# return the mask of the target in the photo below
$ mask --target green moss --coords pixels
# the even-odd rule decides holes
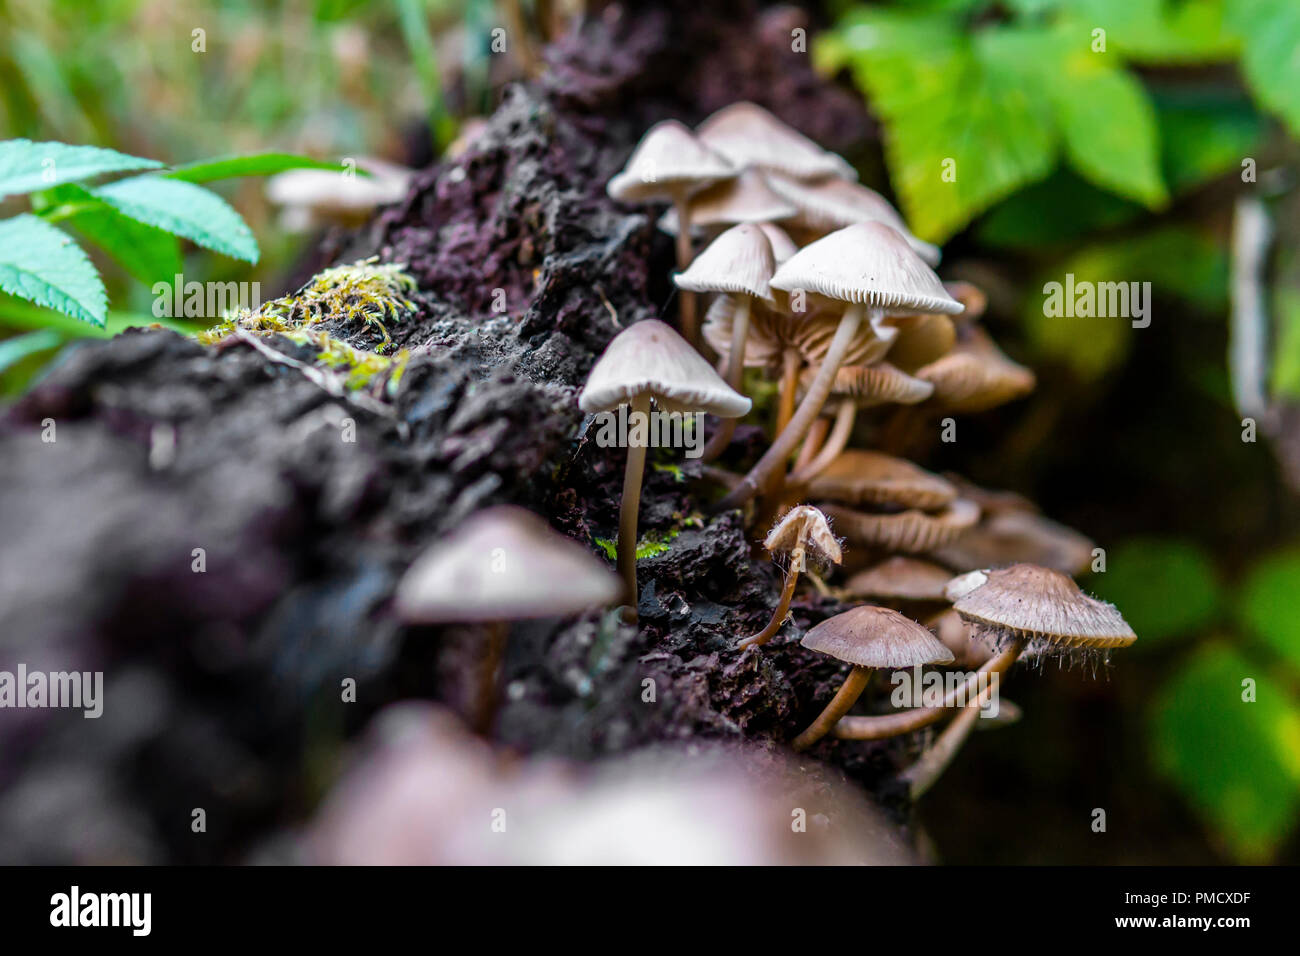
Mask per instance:
[[[673,464],[661,464],[652,462],[650,467],[659,472],[668,473],[673,475],[676,482],[680,483],[685,482],[686,478],[680,466]]]
[[[667,552],[670,548],[671,543],[681,532],[681,528],[674,528],[664,532],[649,532],[639,539],[636,550],[636,559],[640,560],[654,557]],[[604,538],[596,538],[594,542],[599,549],[611,560],[617,560],[617,546],[615,540]]]

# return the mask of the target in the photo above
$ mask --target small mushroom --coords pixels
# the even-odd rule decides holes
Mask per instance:
[[[1094,558],[1094,543],[1080,533],[1031,511],[1019,510],[1004,510],[985,516],[978,525],[952,543],[932,553],[934,558],[959,571],[966,571],[1021,562],[1041,565],[1069,575],[1081,574],[1089,568]]]
[[[843,313],[822,363],[796,413],[738,487],[721,500],[719,510],[739,507],[766,485],[771,474],[788,460],[820,412],[850,346],[870,309],[875,319],[890,311],[958,313],[963,307],[947,294],[937,277],[911,249],[899,233],[883,223],[871,222],[847,227],[809,245],[780,267],[770,283],[773,288],[789,293],[801,291],[845,304]]]
[[[957,490],[949,481],[918,466],[907,460],[876,451],[851,449],[840,454],[833,463],[809,483],[808,493],[814,497],[848,504],[906,508],[933,511],[947,507],[958,499]]]
[[[892,513],[867,513],[832,504],[822,504],[822,508],[841,529],[848,540],[893,551],[912,553],[925,553],[952,542],[976,524],[979,517],[979,508],[965,499],[957,499],[935,512],[927,512],[915,508]]]
[[[697,127],[696,133],[707,146],[725,157],[738,167],[756,167],[765,171],[776,172],[799,178],[813,178],[831,176],[852,180],[857,180],[857,173],[844,159],[826,150],[776,117],[765,109],[751,102],[738,102],[718,110]]]
[[[399,583],[395,597],[396,614],[404,621],[423,624],[479,623],[487,625],[488,645],[480,676],[473,725],[486,733],[496,710],[497,672],[502,660],[510,621],[563,616],[614,603],[621,593],[621,582],[604,564],[581,545],[552,531],[542,519],[521,508],[504,505],[477,511],[450,534],[428,547],[414,562]]]
[[[757,224],[769,239],[777,266],[784,263],[798,251],[798,247],[788,234],[780,227],[770,222],[761,222]]]
[[[809,552],[818,562],[840,564],[842,560],[841,548],[824,515],[815,507],[800,505],[789,510],[775,525],[764,540],[764,546],[774,558],[779,554],[788,555],[788,564],[781,596],[768,624],[759,632],[739,642],[737,646],[741,649],[761,646],[769,641],[780,629],[785,620],[799,575],[806,569]]]
[[[615,337],[595,364],[579,397],[579,407],[590,415],[630,405],[631,415],[648,421],[652,400],[663,411],[685,413],[703,412],[725,418],[741,417],[751,409],[751,400],[733,390],[686,341],[662,321],[650,319],[635,323]],[[639,502],[647,445],[629,443],[625,472],[617,548],[618,567],[629,606],[624,620],[635,621],[638,596],[635,561]]]
[[[1009,359],[980,327],[969,326],[964,329],[965,335],[948,353],[915,370],[915,376],[934,384],[934,394],[926,405],[949,411],[971,413],[984,411],[1025,396],[1034,389],[1037,381],[1033,371]]]
[[[676,246],[678,269],[686,269],[692,258],[691,232],[688,199],[691,194],[716,182],[735,176],[738,171],[731,163],[705,146],[690,129],[677,121],[669,120],[657,124],[644,135],[623,169],[609,181],[606,191],[611,198],[625,202],[670,201],[683,228],[678,231]],[[695,297],[688,293],[680,297],[682,334],[693,344],[696,339]]]
[[[952,575],[942,567],[921,559],[900,555],[895,555],[876,565],[851,576],[844,587],[853,597],[928,602],[945,601],[945,587]]]
[[[806,633],[801,642],[805,647],[850,663],[852,668],[834,697],[817,718],[791,744],[796,751],[805,750],[826,735],[856,702],[865,688],[874,669],[895,669],[952,662],[952,654],[930,631],[896,611],[882,607],[862,606],[824,620]]]
[[[691,230],[707,230],[738,224],[782,220],[794,214],[795,208],[771,190],[762,174],[754,170],[745,170],[733,178],[718,182],[692,195],[687,202]],[[678,215],[676,209],[671,209],[658,220],[658,228],[671,235],[678,236],[680,232]]]

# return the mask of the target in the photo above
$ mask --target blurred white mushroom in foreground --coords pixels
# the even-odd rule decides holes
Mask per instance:
[[[377,207],[399,201],[406,195],[413,171],[405,167],[374,158],[364,157],[357,160],[355,169],[341,167],[337,172],[320,169],[293,169],[268,177],[265,187],[267,198],[281,209],[281,226],[290,231],[302,231],[329,223],[355,226],[364,222]]]

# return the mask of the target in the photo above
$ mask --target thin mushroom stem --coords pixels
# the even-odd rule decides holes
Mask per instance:
[[[688,199],[685,193],[679,191],[674,200],[677,221],[676,252],[678,270],[683,271],[690,265],[694,255],[691,237],[690,212]],[[694,347],[698,348],[698,335],[696,313],[696,298],[694,292],[682,289],[679,294],[679,320],[682,336]]]
[[[801,468],[797,464],[795,470],[788,480],[789,484],[795,485],[805,483],[818,475],[836,459],[844,449],[851,435],[856,421],[857,403],[851,398],[843,398],[837,410],[834,425],[829,437],[814,459]]]
[[[777,605],[767,625],[759,632],[739,642],[736,646],[741,650],[764,645],[779,632],[786,618],[803,563],[803,553],[801,548],[791,554],[790,565],[786,573],[783,588]]]
[[[473,726],[482,735],[489,735],[497,713],[499,698],[499,676],[508,636],[508,624],[503,621],[495,621],[486,626],[487,643],[480,666],[474,706]]]
[[[829,427],[829,422],[825,416],[821,416],[810,428],[809,432],[804,441],[795,463],[794,471],[796,475],[805,468],[815,457],[825,440]]]
[[[991,682],[974,701],[970,702],[914,763],[899,775],[899,779],[908,784],[910,797],[915,800],[925,793],[937,780],[951,763],[974,727],[984,705],[992,694],[995,683]]]
[[[778,413],[775,434],[780,434],[787,426],[794,413],[798,376],[803,361],[798,349],[788,348],[782,354],[782,370],[779,382],[778,403]]]
[[[617,569],[624,582],[625,599],[629,605],[624,609],[623,618],[625,622],[634,623],[637,619],[638,592],[636,570],[636,552],[639,506],[647,449],[646,444],[629,444],[625,469],[623,492],[620,508],[619,532],[617,546]],[[643,392],[632,399],[629,420],[635,421],[635,416],[648,417],[651,398]]]
[[[857,701],[869,682],[872,669],[854,665],[832,700],[810,726],[794,739],[792,746],[795,751],[803,751],[826,735]]]
[[[985,663],[962,683],[947,694],[939,706],[915,708],[882,715],[846,717],[837,724],[832,732],[838,739],[873,740],[887,738],[913,732],[938,721],[961,701],[969,700],[983,674],[987,681],[1007,671],[1023,650],[1028,638],[1017,637],[1009,647]]]
[[[751,296],[741,294],[733,319],[732,334],[725,375],[726,383],[739,392],[743,375],[743,364],[745,347],[747,341],[751,308]],[[733,418],[726,418],[721,421],[719,429],[705,446],[701,461],[708,462],[715,460],[729,445],[734,434],[737,420]]]
[[[853,303],[846,309],[822,363],[809,387],[804,399],[789,422],[766,452],[745,477],[740,486],[728,494],[717,506],[717,510],[723,511],[741,507],[761,489],[776,469],[783,466],[816,418],[829,394],[836,374],[863,320],[865,309],[861,304]]]

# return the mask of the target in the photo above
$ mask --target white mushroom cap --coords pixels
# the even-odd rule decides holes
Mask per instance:
[[[773,192],[797,208],[799,213],[792,220],[793,224],[816,233],[828,232],[861,222],[881,222],[897,230],[914,250],[928,265],[936,266],[942,255],[938,247],[912,236],[899,212],[879,193],[863,185],[832,176],[809,182],[773,173],[768,175],[768,185]]]
[[[768,237],[777,266],[784,263],[798,251],[798,246],[782,228],[770,222],[762,222],[757,225]]]
[[[803,646],[861,667],[885,669],[907,668],[919,665],[951,663],[954,659],[952,652],[924,627],[892,609],[868,605],[863,605],[824,620],[809,630],[800,641]]]
[[[954,314],[962,312],[963,306],[948,295],[938,277],[914,252],[900,233],[884,223],[870,222],[848,226],[808,245],[780,267],[770,284],[775,289],[790,293],[801,289],[824,297],[889,311],[915,311]]]
[[[769,552],[789,552],[800,546],[835,564],[842,563],[842,552],[840,544],[832,531],[825,515],[815,507],[807,505],[798,505],[788,510],[765,537],[764,546]]]
[[[673,119],[656,124],[646,133],[622,170],[607,183],[607,192],[610,197],[620,201],[639,202],[670,198],[682,191],[690,192],[735,175],[737,171],[728,161],[710,150],[685,126]]]
[[[679,412],[703,412],[726,418],[740,418],[750,410],[751,400],[732,389],[703,357],[672,328],[659,320],[649,319],[633,324],[615,337],[595,364],[579,399],[579,406],[584,412],[593,413],[612,410],[640,395],[650,395],[664,410]]]
[[[398,585],[395,607],[403,620],[429,624],[529,619],[573,614],[589,608],[616,604],[623,586],[617,575],[582,545],[551,530],[543,520],[522,508],[502,505],[478,511],[447,536],[433,543],[412,565]]]
[[[783,172],[789,175],[804,178],[832,175],[854,180],[858,177],[856,171],[841,157],[824,149],[774,116],[770,112],[751,102],[739,102],[728,106],[714,113],[696,129],[701,141],[739,167],[751,166]]]
[[[674,282],[680,288],[698,292],[739,293],[770,300],[771,296],[768,284],[777,268],[771,245],[765,233],[755,224],[743,224],[729,229],[698,254],[686,270],[674,276]]]
[[[688,203],[692,231],[714,226],[785,219],[796,214],[797,208],[770,189],[763,174],[755,170],[745,170],[735,177],[718,182],[692,195]],[[671,235],[676,235],[678,230],[676,209],[669,209],[658,221],[659,229]]]

